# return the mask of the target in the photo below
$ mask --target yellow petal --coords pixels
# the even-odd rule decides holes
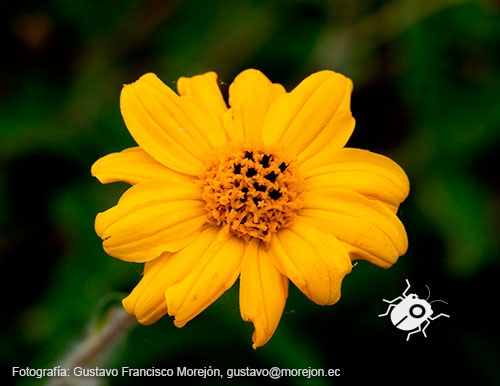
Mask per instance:
[[[234,284],[240,272],[240,268],[245,249],[245,241],[231,234],[228,229],[221,228],[217,236],[196,265],[184,280],[167,288],[165,295],[169,315],[175,316],[175,325],[180,328],[200,313],[217,299],[221,295]]]
[[[266,76],[259,71],[254,69],[248,69],[239,74],[229,88],[229,103],[231,107],[233,128],[236,138],[260,139],[264,119],[271,105],[276,98],[284,93],[284,89],[278,85],[273,85]]]
[[[401,167],[387,157],[364,150],[348,148],[344,148],[336,151],[320,153],[306,160],[300,166],[300,172],[305,181],[306,190],[312,192],[325,189],[351,189],[368,197],[382,201],[392,208],[397,208],[402,201],[409,195],[409,179]]]
[[[131,294],[122,300],[123,307],[130,315],[135,315],[139,323],[146,325],[153,324],[159,319],[167,313],[166,305],[163,294],[164,292],[163,286],[165,282],[158,274],[166,264],[172,253],[166,253],[149,262],[145,263],[144,276],[131,293]],[[137,310],[141,307],[141,311]]]
[[[378,201],[369,199],[356,192],[338,189],[333,189],[308,193],[304,208],[300,210],[300,215],[320,223],[340,240],[349,252],[352,259],[364,259],[385,268],[389,267],[396,261],[398,257],[406,252],[408,244],[406,232],[403,225],[397,216],[386,206]]]
[[[259,241],[253,239],[247,247],[241,269],[240,284],[240,310],[243,320],[253,322],[255,331],[253,335],[253,348],[261,347],[269,340],[276,330],[282,314],[288,294],[288,279],[279,272],[272,263],[268,252]]]
[[[149,73],[143,76],[133,84],[125,85],[121,93],[120,104],[123,117],[129,131],[140,147],[159,162],[170,168],[185,174],[197,175],[203,167],[203,162],[206,156],[216,147],[226,143],[224,131],[220,123],[215,116],[199,106],[199,102],[191,96],[179,96],[153,74]]]
[[[222,119],[224,129],[226,136],[229,141],[240,140],[244,140],[244,134],[242,125],[237,126],[234,122],[233,112],[231,108],[223,114]]]
[[[139,147],[132,147],[119,152],[109,154],[99,159],[92,165],[91,172],[101,183],[109,183],[119,181],[123,181],[133,185],[138,183],[155,179],[162,179],[171,180],[180,179],[186,181],[190,181],[193,177],[173,170],[166,167],[158,162]]]
[[[271,86],[271,90],[272,98],[273,102],[277,99],[284,94],[286,94],[286,90],[285,89],[282,85],[277,83],[273,83]]]
[[[155,180],[134,185],[123,194],[117,205],[106,211],[98,214],[95,225],[97,234],[103,239],[104,250],[110,255],[126,261],[143,262],[151,260],[166,252],[174,252],[184,247],[196,237],[206,220],[205,202],[201,198],[201,190],[192,182]]]
[[[217,74],[214,72],[207,72],[207,73],[191,77],[182,77],[177,80],[177,89],[180,95],[189,95],[197,99],[203,107],[204,106],[209,111],[216,115],[219,120],[221,120],[223,114],[227,109],[227,107],[217,82]]]
[[[339,300],[341,283],[344,276],[350,272],[352,267],[349,257],[345,249],[333,235],[304,218],[298,217],[291,227],[280,230],[272,239],[269,250],[272,261],[278,270],[287,277],[310,299],[320,305],[331,305]]]
[[[352,81],[341,74],[330,71],[322,71],[311,75],[300,83],[296,88],[289,93],[278,98],[271,107],[265,119],[262,136],[265,143],[270,145],[281,144],[291,156],[296,156],[300,159],[305,159],[319,152],[334,149],[343,148],[353,131],[355,122],[350,111],[350,97],[352,90]]]
[[[147,325],[155,322],[167,313],[167,305],[165,299],[165,290],[170,286],[183,280],[190,272],[203,255],[207,249],[212,243],[218,232],[218,228],[213,226],[207,226],[200,233],[197,238],[181,250],[175,253],[166,253],[151,261],[145,263],[144,276],[128,297],[124,298],[122,302],[126,311],[130,314],[136,316],[139,323]]]

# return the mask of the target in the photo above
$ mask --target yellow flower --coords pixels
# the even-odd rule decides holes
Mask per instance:
[[[311,74],[288,94],[281,85],[272,83],[259,71],[251,69],[239,74],[229,88],[229,109],[224,101],[214,72],[177,80],[178,95],[151,73],[123,88],[120,101],[122,115],[128,130],[139,146],[105,156],[92,165],[92,174],[103,183],[124,181],[134,185],[122,195],[117,205],[97,216],[95,226],[107,254],[129,262],[145,263],[143,278],[122,305],[143,324],[152,324],[167,313],[175,318],[174,324],[180,328],[205,309],[240,278],[240,308],[242,319],[254,323],[253,348],[264,345],[276,330],[287,298],[289,279],[311,300],[320,305],[331,305],[339,300],[341,281],[351,270],[353,259],[364,259],[385,268],[390,267],[407,250],[407,235],[395,212],[409,193],[408,177],[398,165],[386,157],[363,150],[344,147],[356,125],[350,110],[351,80],[330,70]]]

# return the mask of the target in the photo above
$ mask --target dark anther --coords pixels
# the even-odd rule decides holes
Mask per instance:
[[[269,167],[269,163],[271,156],[265,154],[262,158],[261,163],[260,161],[261,165],[265,168],[268,168]]]
[[[241,165],[239,164],[234,164],[234,173],[236,174],[240,174],[241,172]]]
[[[268,174],[263,178],[265,178],[269,181],[273,183],[274,183],[277,177],[277,173],[276,175],[273,170],[272,172]]]
[[[266,186],[260,185],[256,182],[255,181],[253,185],[255,190],[263,192],[266,191]]]
[[[245,187],[240,190],[243,192],[244,192],[244,198],[240,199],[241,202],[245,202],[247,201],[247,197],[248,189],[249,188]]]
[[[250,152],[246,151],[245,154],[245,158],[253,161],[254,160],[253,157],[253,152]]]
[[[252,177],[256,175],[257,173],[257,171],[253,168],[249,168],[247,171],[246,176],[248,177]]]
[[[269,191],[269,196],[274,200],[275,200],[279,199],[282,195],[282,193],[278,191],[274,190],[273,189],[270,193]]]
[[[247,216],[245,215],[241,220],[241,222],[240,223],[244,224],[247,220]]]
[[[238,181],[237,180],[234,184],[234,185],[237,189],[240,185],[240,182]]]
[[[255,197],[253,198],[253,202],[254,202],[257,207],[258,205],[258,204],[261,200],[260,198]]]
[[[282,162],[279,167],[279,169],[282,171],[280,172],[284,172],[288,166],[284,163],[286,162]]]

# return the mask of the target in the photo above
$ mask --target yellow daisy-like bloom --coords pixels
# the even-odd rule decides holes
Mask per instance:
[[[145,263],[143,278],[122,304],[142,324],[152,324],[167,313],[175,318],[174,324],[180,328],[205,309],[240,278],[240,307],[242,319],[254,323],[253,348],[264,345],[276,330],[285,305],[290,280],[311,300],[320,305],[331,305],[339,300],[342,278],[351,271],[353,259],[364,259],[385,268],[390,267],[407,250],[407,235],[395,212],[409,193],[408,177],[398,165],[386,157],[363,150],[344,147],[356,125],[350,110],[351,80],[333,71],[314,72],[289,93],[255,69],[249,69],[239,74],[229,88],[229,109],[222,97],[215,72],[177,80],[178,95],[150,72],[123,88],[120,101],[121,111],[128,130],[139,146],[105,156],[92,165],[92,174],[103,183],[124,181],[134,185],[122,195],[117,205],[97,216],[95,227],[108,255],[130,262]]]

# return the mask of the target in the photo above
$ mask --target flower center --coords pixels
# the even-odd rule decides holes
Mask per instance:
[[[296,211],[303,207],[304,198],[302,180],[298,175],[293,161],[287,158],[273,148],[258,144],[235,144],[220,152],[207,161],[207,169],[199,176],[203,189],[202,198],[208,203],[205,207],[208,213],[208,221],[213,224],[220,225],[229,225],[230,230],[236,235],[249,241],[253,238],[258,238],[267,243],[271,241],[272,236],[278,229],[291,226],[296,215]]]

